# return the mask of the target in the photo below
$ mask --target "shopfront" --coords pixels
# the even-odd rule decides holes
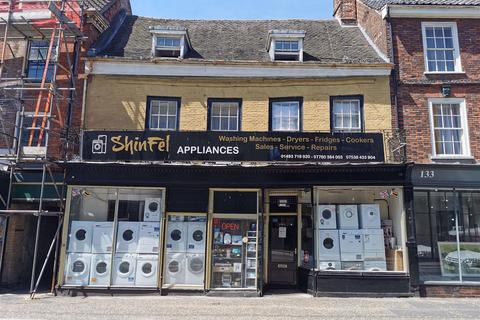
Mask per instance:
[[[440,291],[448,294],[454,289],[460,294],[466,290],[475,291],[478,296],[480,285],[480,169],[475,165],[415,165],[408,170],[413,190],[413,200],[412,205],[415,215],[416,257],[418,268],[418,275],[417,280],[423,295],[430,295]]]

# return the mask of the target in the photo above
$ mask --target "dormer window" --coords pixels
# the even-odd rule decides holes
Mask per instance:
[[[303,44],[305,35],[305,31],[297,30],[271,30],[269,34],[267,46],[267,50],[268,50],[272,61],[303,61]]]
[[[187,30],[185,28],[169,27],[158,26],[154,27],[150,27],[150,31],[153,37],[153,44],[152,53],[153,57],[162,58],[184,58],[187,51],[190,46]]]

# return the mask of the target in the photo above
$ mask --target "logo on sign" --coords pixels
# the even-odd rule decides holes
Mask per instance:
[[[92,154],[106,154],[107,152],[107,135],[99,135],[96,139],[92,141]]]

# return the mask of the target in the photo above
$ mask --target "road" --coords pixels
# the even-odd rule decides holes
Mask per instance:
[[[480,319],[480,299],[428,299],[412,298],[396,299],[392,298],[376,299],[354,298],[316,298],[303,294],[272,295],[261,298],[216,298],[200,296],[135,296],[55,297],[40,294],[36,300],[29,300],[27,295],[0,295],[0,319],[82,319],[164,319],[187,320],[220,319],[237,320],[268,319],[429,319]]]

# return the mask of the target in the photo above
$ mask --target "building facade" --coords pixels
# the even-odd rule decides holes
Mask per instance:
[[[83,120],[82,154],[80,159],[66,163],[68,190],[58,286],[66,290],[194,290],[215,294],[233,291],[248,295],[261,295],[265,289],[280,287],[300,287],[315,295],[410,295],[410,276],[407,243],[408,233],[404,203],[405,166],[394,126],[389,76],[393,67],[371,45],[358,27],[343,27],[336,21],[197,21],[156,19],[129,16],[109,44],[100,49],[93,46],[87,63],[88,77]]]
[[[477,130],[479,115],[478,107],[480,88],[478,80],[479,58],[477,34],[480,26],[480,1],[418,1],[390,0],[380,1],[360,0],[356,1],[337,1],[335,5],[346,7],[338,14],[344,14],[346,20],[356,21],[379,51],[395,66],[392,78],[393,103],[397,111],[398,127],[405,137],[406,159],[411,163],[407,177],[410,191],[408,210],[413,212],[411,224],[415,231],[415,237],[409,240],[411,251],[411,271],[413,283],[417,285],[421,294],[429,296],[479,295],[478,287],[480,259],[480,205],[478,193],[480,186],[478,178],[479,138]]]

